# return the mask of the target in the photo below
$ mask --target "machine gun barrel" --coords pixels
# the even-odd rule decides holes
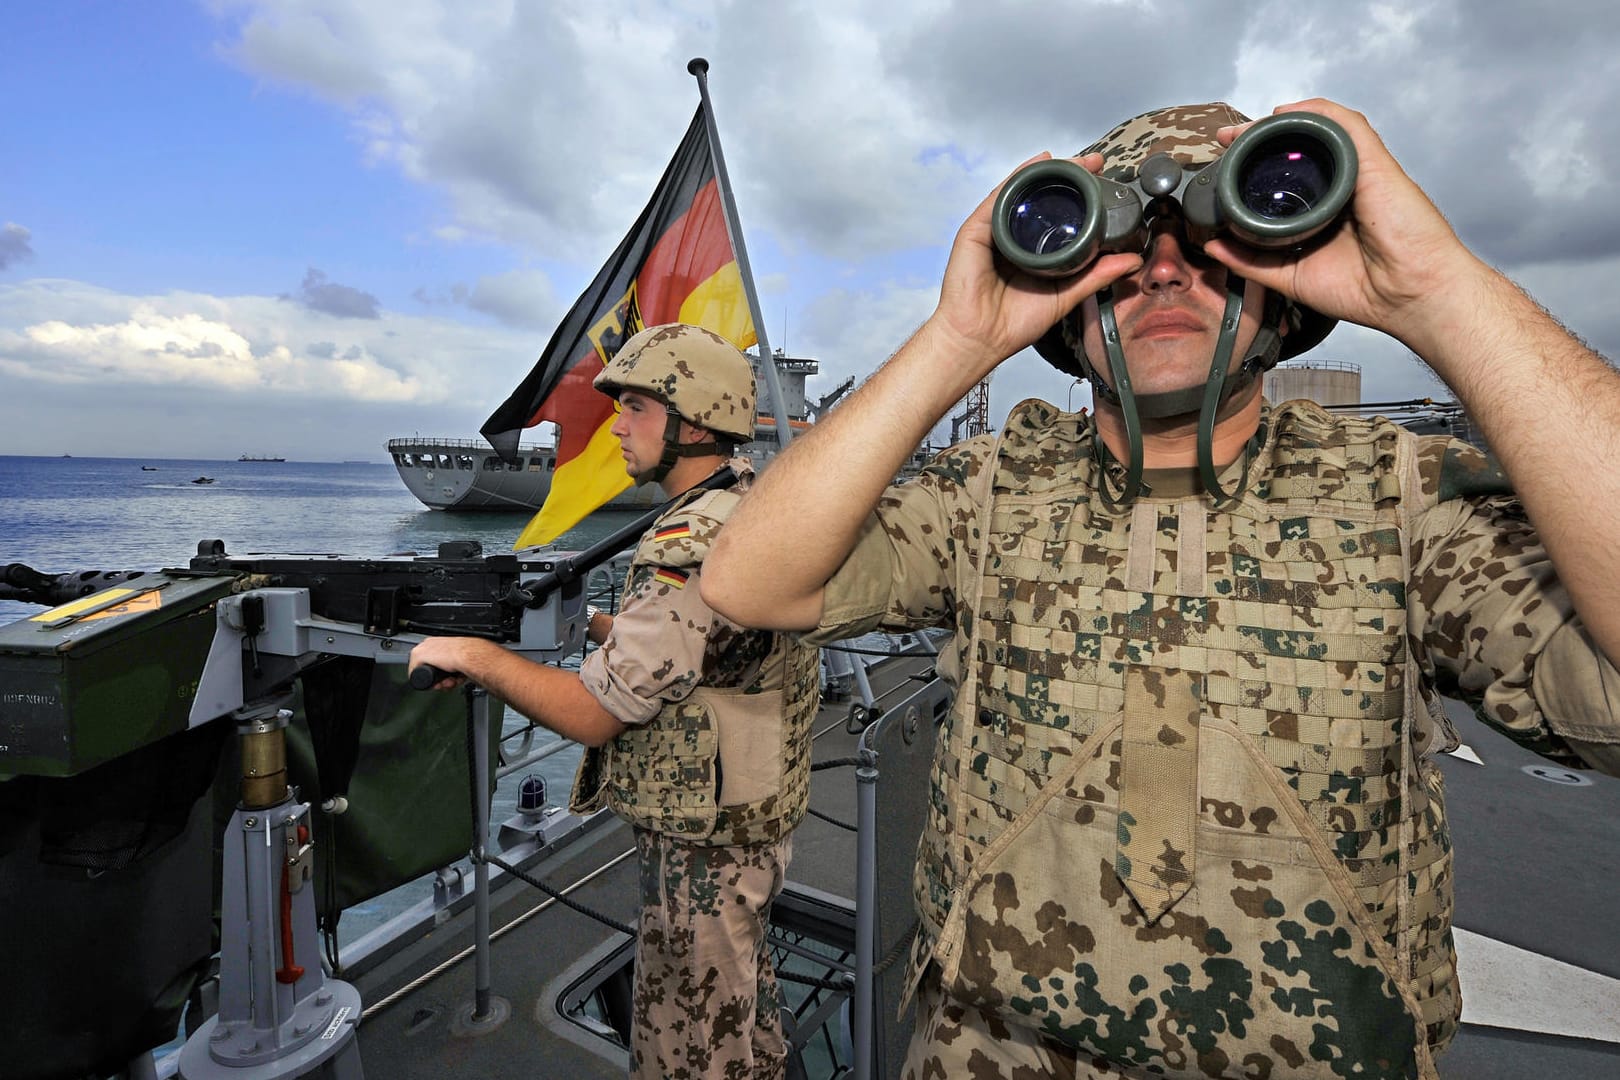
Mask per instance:
[[[115,585],[123,584],[143,576],[147,571],[86,571],[55,573],[44,573],[22,563],[0,564],[0,599],[56,607]]]

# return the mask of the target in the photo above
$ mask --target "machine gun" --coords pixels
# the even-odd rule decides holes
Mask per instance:
[[[584,578],[591,566],[573,554],[531,552],[485,556],[476,541],[447,542],[432,556],[355,557],[293,554],[228,554],[220,541],[208,540],[186,567],[151,571],[44,573],[14,562],[0,570],[0,598],[54,604],[51,609],[0,629],[0,773],[71,776],[177,732],[200,725],[285,691],[301,672],[331,656],[349,656],[404,664],[414,643],[431,634],[463,634],[499,641],[538,660],[558,662],[583,646]]]
[[[245,1065],[261,1080],[315,1075],[360,1080],[360,1063],[353,1033],[361,1012],[358,992],[321,970],[314,913],[312,808],[287,783],[286,731],[293,681],[337,657],[401,665],[424,635],[461,634],[493,639],[537,660],[556,662],[583,648],[586,575],[635,539],[664,508],[660,507],[583,552],[528,551],[486,556],[476,542],[445,543],[435,554],[365,557],[301,554],[229,554],[220,540],[203,541],[187,566],[156,571],[44,573],[15,562],[0,568],[0,598],[56,605],[0,629],[0,774],[84,789],[79,774],[139,761],[128,769],[157,789],[169,780],[145,758],[161,742],[220,730],[213,721],[231,717],[241,746],[240,798],[223,838],[219,1009],[187,1040],[178,1069],[186,1080],[221,1077]],[[479,799],[475,822],[479,963],[478,1006],[472,1021],[488,1020],[487,801]],[[115,962],[139,974],[169,972],[194,961],[196,944],[178,943]],[[53,1001],[38,1002],[41,1027],[83,1028]],[[486,697],[473,712],[473,746],[486,746],[492,708]],[[139,1033],[87,1050],[101,1056],[152,1045]],[[123,996],[106,1011],[145,1009],[138,1023],[150,1030],[153,1006]],[[100,893],[70,899],[94,919],[109,903]],[[474,790],[488,791],[488,762],[477,754]],[[728,468],[703,483],[704,488],[726,487],[736,479]]]
[[[442,545],[435,557],[397,556],[360,559],[325,556],[265,554],[231,556],[216,542],[204,543],[189,567],[190,574],[232,574],[240,591],[217,602],[217,629],[189,715],[192,726],[230,712],[287,684],[299,671],[329,656],[351,656],[383,663],[406,663],[411,646],[424,637],[441,633],[493,639],[538,661],[557,663],[584,648],[584,578],[591,566],[579,566],[576,556],[534,552],[485,556],[476,541],[457,541]],[[422,688],[433,684],[430,671],[419,681]]]
[[[285,689],[299,673],[331,656],[361,657],[385,663],[406,663],[412,646],[426,635],[456,634],[489,638],[540,661],[556,663],[581,650],[584,642],[584,582],[589,572],[629,545],[666,508],[659,507],[581,552],[538,549],[485,556],[476,540],[441,544],[436,554],[369,557],[315,554],[229,554],[220,540],[204,540],[187,566],[156,571],[88,571],[45,573],[19,563],[0,565],[0,598],[55,605],[50,610],[0,628],[0,774],[70,776],[172,734],[204,724]],[[706,489],[730,486],[736,476],[725,468],[699,486]],[[431,685],[433,672],[424,672],[420,684]]]

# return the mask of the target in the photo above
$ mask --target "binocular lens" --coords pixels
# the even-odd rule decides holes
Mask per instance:
[[[1071,160],[1047,159],[1030,163],[1009,179],[996,198],[992,211],[991,230],[993,243],[1002,256],[1024,272],[1039,276],[1055,277],[1070,274],[1094,260],[1103,237],[1106,215],[1100,180]],[[1114,184],[1121,195],[1127,191]]]
[[[1243,206],[1256,215],[1268,219],[1288,219],[1307,213],[1322,202],[1332,186],[1335,172],[1333,155],[1317,141],[1284,136],[1265,143],[1246,156],[1237,179],[1237,190]]]
[[[1195,249],[1213,237],[1226,236],[1258,249],[1300,246],[1336,222],[1353,194],[1358,165],[1354,142],[1341,126],[1322,115],[1295,111],[1273,115],[1248,126],[1217,159],[1193,171],[1162,150],[1140,162],[1134,183],[1092,174],[1070,159],[1044,159],[1028,164],[1006,182],[992,205],[991,239],[1003,258],[1026,273],[1053,278],[1075,273],[1104,252],[1141,251],[1145,211],[1160,198],[1178,203],[1186,228],[1186,242]]]
[[[1006,224],[1014,244],[1023,251],[1037,255],[1047,255],[1058,251],[1075,240],[1083,228],[1086,218],[1086,204],[1081,192],[1069,185],[1049,182],[1023,192],[1008,210]]]

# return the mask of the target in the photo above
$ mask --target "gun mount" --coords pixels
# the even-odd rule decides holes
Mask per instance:
[[[0,771],[14,774],[71,775],[284,690],[300,672],[334,654],[404,664],[415,641],[432,634],[459,634],[499,640],[539,661],[558,662],[583,648],[584,570],[573,566],[571,553],[531,552],[485,556],[476,542],[449,542],[433,556],[352,557],[309,554],[228,554],[220,541],[203,541],[188,567],[150,572],[132,571],[44,574],[16,563],[5,567],[6,598],[68,602],[0,629]]]

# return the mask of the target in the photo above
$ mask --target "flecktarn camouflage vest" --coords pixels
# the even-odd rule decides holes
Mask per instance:
[[[808,802],[811,725],[819,703],[819,651],[783,634],[745,630],[723,648],[692,693],[678,703],[666,704],[649,723],[629,727],[596,753],[586,753],[575,782],[575,810],[607,805],[633,825],[702,843],[736,845],[773,841],[787,835],[801,820]],[[686,572],[701,566],[718,531],[740,498],[735,491],[706,492],[664,514],[644,535],[632,559],[629,582],[662,571]]]
[[[1143,1076],[1433,1077],[1432,1053],[1450,1041],[1460,1011],[1451,934],[1451,858],[1440,771],[1414,751],[1414,724],[1434,728],[1405,639],[1406,519],[1419,500],[1414,437],[1388,422],[1344,421],[1299,401],[1268,413],[1272,434],[1253,466],[1257,480],[1234,509],[1209,514],[1202,499],[1143,499],[1111,517],[1092,496],[1091,435],[1079,419],[1029,401],[1012,414],[991,465],[977,598],[963,597],[966,669],[937,760],[916,885],[926,933],[947,992]]]

